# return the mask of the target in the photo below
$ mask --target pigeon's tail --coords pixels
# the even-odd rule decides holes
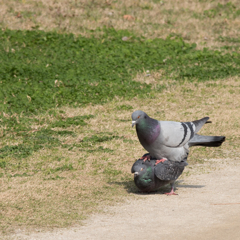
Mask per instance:
[[[196,146],[214,147],[216,147],[221,146],[221,145],[225,140],[225,136],[207,136],[195,134],[193,138],[189,141],[189,147]]]

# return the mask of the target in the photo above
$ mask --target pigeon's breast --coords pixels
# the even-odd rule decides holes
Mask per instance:
[[[141,143],[144,147],[152,144],[156,141],[160,133],[160,125],[156,125],[156,126],[153,127],[155,128],[148,127],[150,128],[148,128],[144,131],[142,131],[137,128],[136,131],[137,129],[137,134],[139,139]]]

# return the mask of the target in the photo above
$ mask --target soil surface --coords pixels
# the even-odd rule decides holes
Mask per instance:
[[[117,204],[113,207],[106,207],[103,214],[92,215],[82,226],[66,229],[57,230],[50,232],[44,232],[32,233],[27,235],[21,232],[12,236],[15,239],[52,239],[56,240],[64,239],[73,240],[77,239],[102,240],[118,240],[129,239],[144,240],[148,239],[157,240],[161,239],[190,240],[206,240],[210,239],[227,240],[240,240],[240,160],[226,159],[222,162],[211,160],[206,164],[199,166],[195,165],[190,168],[190,176],[185,176],[178,181],[176,193],[180,195],[170,196],[165,195],[160,192],[153,194],[137,194],[135,198],[124,203]]]

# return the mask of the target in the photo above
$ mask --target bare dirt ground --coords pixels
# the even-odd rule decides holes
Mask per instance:
[[[70,240],[81,239],[98,240],[114,239],[118,240],[127,239],[165,239],[186,240],[194,239],[199,240],[203,239],[234,240],[240,239],[240,179],[239,175],[240,171],[240,164],[239,159],[226,159],[221,162],[213,159],[203,165],[195,166],[190,170],[190,176],[184,176],[183,180],[178,180],[177,189],[178,196],[168,196],[164,195],[160,192],[153,194],[139,194],[132,200],[113,207],[106,207],[103,214],[93,215],[81,226],[68,229],[57,230],[50,232],[42,232],[27,234],[21,232],[11,237],[11,239],[66,239]]]

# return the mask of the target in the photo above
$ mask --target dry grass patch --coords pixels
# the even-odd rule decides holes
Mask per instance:
[[[48,31],[52,30],[56,30],[60,32],[68,32],[90,36],[90,31],[102,26],[113,27],[116,29],[127,29],[149,38],[159,37],[164,38],[172,33],[182,35],[185,40],[189,42],[196,42],[199,48],[208,47],[219,47],[224,45],[228,42],[215,41],[219,37],[223,37],[234,38],[240,29],[240,4],[238,0],[233,0],[229,2],[224,0],[214,1],[177,1],[173,0],[167,1],[160,1],[156,0],[148,1],[143,0],[137,1],[132,0],[116,1],[108,1],[104,0],[92,1],[83,0],[79,1],[64,0],[60,1],[48,0],[40,0],[36,1],[30,0],[23,1],[5,0],[0,0],[1,7],[0,12],[0,26],[4,28],[17,29],[33,29],[37,28]],[[231,45],[238,45],[238,43],[231,43]]]
[[[146,68],[143,73],[138,73],[134,80],[153,85],[152,90],[143,100],[137,96],[129,102],[118,97],[104,105],[89,105],[83,108],[72,108],[65,106],[53,113],[48,112],[32,117],[36,120],[31,126],[31,131],[36,133],[46,130],[41,136],[36,135],[34,140],[40,141],[44,135],[48,134],[49,139],[42,149],[36,149],[26,157],[17,157],[13,154],[0,159],[0,193],[1,197],[0,210],[0,232],[5,233],[14,232],[20,228],[29,230],[71,226],[75,224],[81,224],[81,220],[87,217],[90,213],[99,211],[107,205],[129,198],[136,197],[137,190],[133,183],[133,177],[130,172],[132,163],[146,152],[139,143],[135,131],[131,126],[131,113],[135,110],[140,109],[148,113],[151,117],[162,120],[187,121],[209,116],[213,124],[207,124],[199,133],[209,135],[224,135],[228,138],[221,148],[208,148],[196,147],[192,149],[188,160],[190,164],[183,175],[188,175],[191,168],[201,169],[202,163],[212,159],[219,161],[239,161],[240,80],[238,76],[217,81],[199,82],[181,82],[165,79],[166,73],[162,71],[149,72]],[[85,0],[77,1],[64,0],[60,1],[36,1],[28,0],[24,1],[0,0],[0,24],[1,28],[20,29],[29,29],[56,30],[60,32],[69,32],[89,36],[93,30],[104,25],[118,29],[127,29],[148,38],[165,37],[172,33],[181,34],[186,41],[198,43],[198,48],[209,47],[220,47],[230,42],[232,46],[238,46],[238,39],[235,34],[240,30],[240,18],[237,14],[240,7],[240,3],[236,0],[231,1],[229,5],[224,1],[143,1],[90,1]],[[6,132],[0,126],[1,147],[25,145],[25,138],[13,132]],[[56,122],[65,121],[71,117],[94,115],[84,120],[85,124],[73,125],[56,125]],[[51,138],[51,131],[60,132]],[[215,164],[211,164],[208,169],[213,169]],[[224,41],[216,41],[220,36]],[[235,44],[230,41],[235,40]]]
[[[236,77],[219,81],[202,83],[196,82],[186,83],[169,82],[165,90],[160,93],[152,91],[149,98],[143,100],[136,97],[129,102],[122,99],[116,99],[104,105],[90,105],[84,108],[74,108],[64,107],[60,109],[65,118],[92,114],[94,117],[87,120],[88,125],[79,127],[70,126],[63,129],[74,131],[75,135],[67,136],[61,136],[60,141],[65,144],[58,147],[41,149],[30,156],[21,160],[20,168],[8,167],[0,169],[1,183],[0,227],[3,232],[15,231],[19,227],[28,229],[62,227],[78,224],[92,212],[100,211],[105,205],[113,204],[117,201],[122,201],[126,198],[136,197],[137,190],[133,183],[133,178],[130,172],[133,162],[146,152],[138,141],[135,131],[131,126],[131,113],[135,110],[140,109],[148,113],[152,117],[161,120],[187,121],[209,116],[213,123],[205,126],[200,133],[210,135],[224,135],[228,138],[221,148],[210,148],[196,147],[191,150],[189,158],[189,165],[185,172],[184,177],[189,174],[189,170],[195,166],[202,172],[201,163],[206,162],[210,159],[233,161],[239,160],[239,121],[240,117],[239,104],[240,79]],[[168,80],[159,79],[160,73],[152,73],[156,85]],[[18,160],[8,157],[5,161],[16,165]],[[54,122],[53,116],[51,121],[46,121],[46,125]],[[146,79],[144,76],[138,75],[139,79]],[[214,164],[210,164],[209,170],[214,168]]]

